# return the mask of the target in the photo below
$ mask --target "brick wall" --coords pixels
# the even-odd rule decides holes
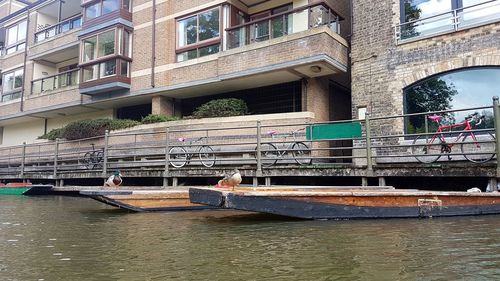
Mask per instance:
[[[399,1],[384,0],[378,1],[376,6],[372,1],[364,0],[353,0],[353,15],[352,60],[352,96],[354,117],[358,106],[366,106],[373,116],[403,114],[403,88],[417,81],[433,75],[466,67],[483,66],[500,66],[500,23],[491,24],[466,30],[409,43],[396,45],[394,37],[394,27],[399,21]],[[394,126],[388,126],[389,130],[402,131],[402,121]]]

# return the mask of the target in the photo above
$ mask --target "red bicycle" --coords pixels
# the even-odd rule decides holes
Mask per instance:
[[[482,132],[476,135],[473,131],[472,122],[476,128],[484,121],[485,116],[479,116],[477,112],[466,117],[463,123],[448,125],[439,125],[443,116],[436,115],[427,117],[432,121],[438,124],[438,129],[434,135],[418,136],[413,142],[412,153],[419,162],[426,163],[431,163],[437,161],[443,154],[447,154],[449,161],[451,157],[452,148],[460,142],[462,155],[468,160],[475,163],[483,163],[492,159],[495,155],[495,138],[490,132]],[[451,129],[462,127],[462,129],[458,136],[454,137],[455,132],[452,132]],[[446,141],[452,139],[455,140],[451,143]],[[444,137],[446,133],[448,137]]]

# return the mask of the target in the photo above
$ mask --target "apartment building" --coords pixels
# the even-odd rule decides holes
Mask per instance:
[[[369,111],[375,116],[394,115],[443,110],[470,108],[491,105],[493,96],[500,95],[498,83],[500,76],[500,1],[482,0],[383,0],[375,2],[366,0],[353,0],[353,35],[351,39],[352,47],[352,93],[353,115]],[[425,121],[423,116],[405,119],[396,119],[390,124],[384,124],[379,129],[387,134],[394,134],[423,132]],[[469,111],[455,113],[453,117],[456,121],[462,121]],[[484,112],[487,116],[492,112]]]
[[[35,141],[38,136],[73,121],[92,118],[139,118],[150,113],[183,116],[190,115],[196,107],[211,99],[231,97],[240,98],[246,101],[252,114],[285,114],[295,112],[307,112],[317,120],[349,119],[351,115],[348,38],[351,32],[349,1],[267,0],[205,0],[199,1],[133,0],[71,0],[5,1],[0,2],[4,15],[0,20],[0,44],[2,48],[0,60],[1,91],[0,106],[0,144],[9,145]],[[12,7],[5,12],[4,6]]]

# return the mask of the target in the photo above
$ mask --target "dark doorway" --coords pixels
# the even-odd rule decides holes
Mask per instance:
[[[152,110],[152,108],[151,104],[142,104],[144,105],[139,105],[120,108],[117,111],[117,118],[120,119],[130,119],[134,120],[141,121],[143,117],[145,117],[150,114],[151,114]]]
[[[302,110],[301,105],[301,100],[302,86],[300,81],[293,82],[263,87],[243,90],[216,95],[206,96],[182,100],[182,112],[184,116],[191,115],[197,107],[211,100],[227,98],[236,98],[244,100],[247,104],[250,114],[267,114],[276,113],[299,112]]]

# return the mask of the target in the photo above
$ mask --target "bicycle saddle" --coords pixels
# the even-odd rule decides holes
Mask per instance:
[[[178,141],[181,142],[183,142],[187,139],[180,137],[182,138],[178,138]]]
[[[273,135],[277,134],[277,131],[275,130],[271,130],[267,132],[267,134],[272,136]]]
[[[443,117],[444,116],[434,115],[432,116],[428,116],[429,119],[435,122],[439,122]]]

